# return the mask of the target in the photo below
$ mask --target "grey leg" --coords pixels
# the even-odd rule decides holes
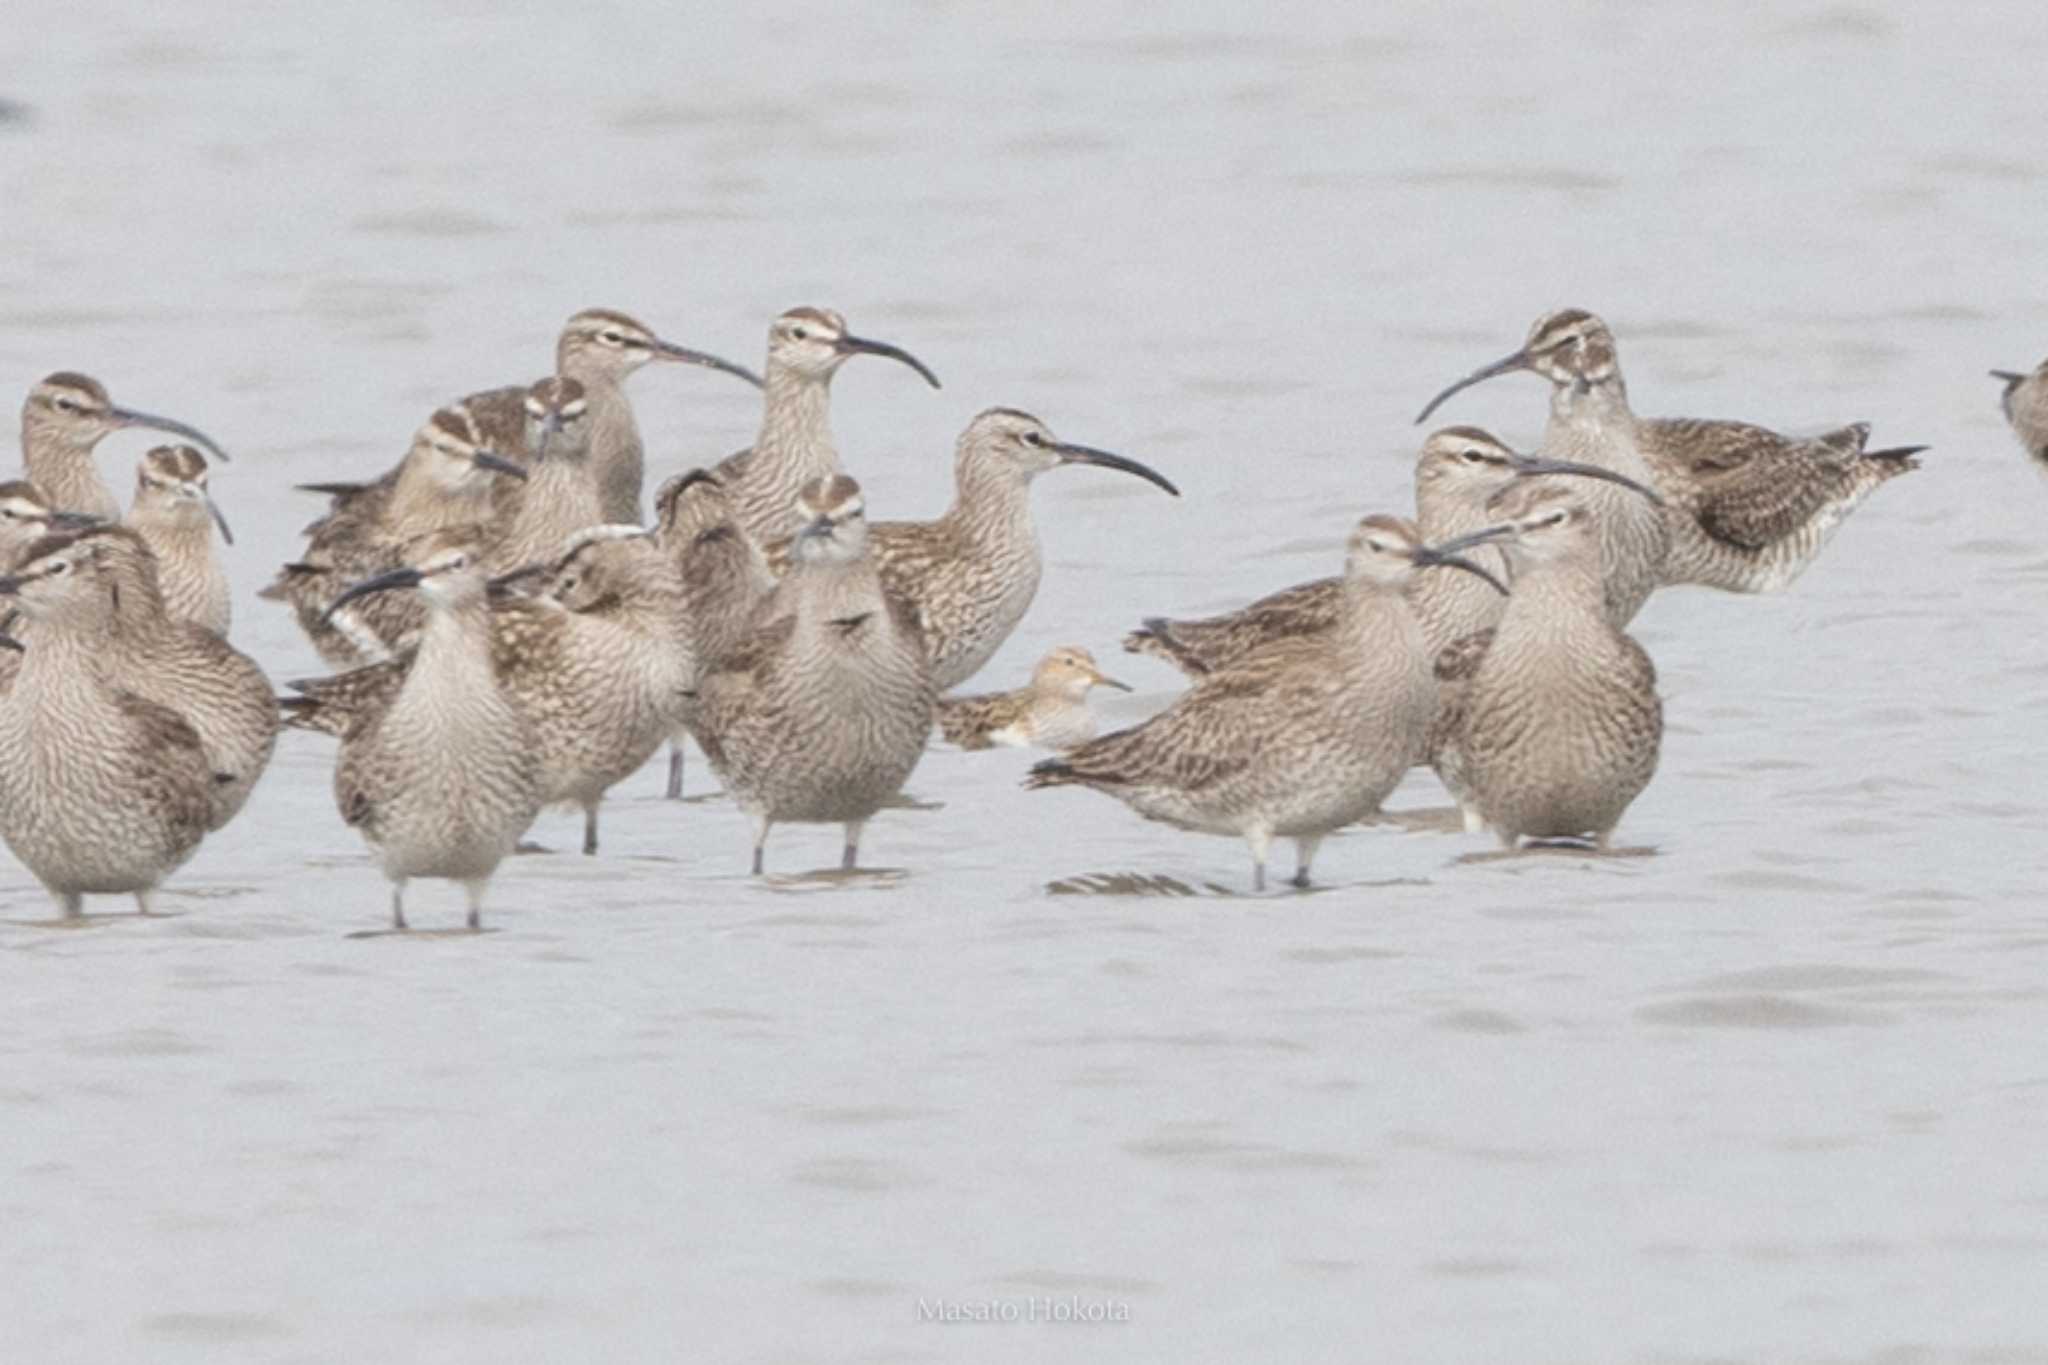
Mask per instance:
[[[772,823],[766,816],[758,816],[755,821],[756,835],[753,848],[752,875],[761,876],[764,872],[764,855],[765,845]]]
[[[1247,831],[1246,835],[1254,860],[1254,875],[1253,888],[1255,892],[1263,892],[1266,888],[1266,865],[1271,839],[1270,832],[1262,827]]]
[[[69,921],[83,918],[82,901],[82,893],[53,893],[63,919]]]
[[[586,856],[594,856],[598,851],[598,802],[593,802],[585,807],[585,824],[583,852]]]
[[[481,929],[481,908],[484,891],[487,883],[481,880],[471,880],[464,883],[468,906],[466,923],[470,930],[475,931]]]
[[[670,744],[666,795],[669,800],[679,800],[683,797],[685,760],[684,750],[680,740],[674,740]]]
[[[393,929],[399,931],[408,930],[403,904],[404,881],[400,880],[393,883],[391,899]]]
[[[1292,885],[1299,889],[1307,889],[1311,886],[1310,874],[1311,864],[1322,840],[1322,835],[1311,837],[1300,837],[1295,840],[1297,851],[1297,870],[1292,880]]]
[[[842,870],[849,871],[856,870],[858,865],[858,846],[866,821],[848,821],[845,826],[845,840],[842,857]]]

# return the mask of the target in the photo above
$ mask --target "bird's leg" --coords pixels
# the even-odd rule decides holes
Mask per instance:
[[[481,927],[481,908],[483,896],[487,883],[482,879],[464,881],[468,909],[466,921],[468,930],[479,931]]]
[[[1484,832],[1486,825],[1485,819],[1476,806],[1466,803],[1459,805],[1465,834],[1478,834]]]
[[[685,757],[681,741],[671,741],[669,755],[666,797],[671,800],[679,800],[683,797]]]
[[[1307,889],[1311,886],[1310,871],[1312,862],[1323,836],[1307,836],[1296,838],[1297,858],[1297,869],[1291,884],[1299,889]]]
[[[406,931],[408,927],[404,912],[403,902],[404,882],[400,880],[393,883],[391,900],[393,929],[397,931]]]
[[[1262,827],[1257,827],[1245,833],[1254,858],[1254,892],[1263,892],[1266,888],[1265,870],[1271,839],[1270,831]]]
[[[766,815],[756,816],[756,835],[753,847],[752,868],[752,875],[761,876],[764,872],[764,853],[765,845],[772,823]]]
[[[585,807],[585,826],[583,848],[583,853],[587,856],[595,855],[598,851],[598,802],[594,800]]]
[[[854,871],[857,867],[858,847],[861,834],[866,823],[863,819],[845,822],[845,839],[841,865],[843,871]]]
[[[145,918],[153,915],[152,903],[153,889],[145,889],[135,893],[134,898],[136,902],[138,915]]]
[[[53,893],[58,905],[62,919],[69,921],[75,921],[83,918],[82,901],[82,894],[73,892],[63,892]]]

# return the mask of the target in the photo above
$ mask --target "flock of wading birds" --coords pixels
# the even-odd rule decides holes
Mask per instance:
[[[24,479],[0,486],[0,608],[0,834],[74,921],[87,894],[132,894],[146,916],[154,889],[245,804],[285,724],[337,736],[336,805],[382,861],[398,930],[409,878],[461,881],[475,929],[487,880],[545,806],[579,804],[594,854],[602,795],[670,742],[670,796],[681,792],[681,734],[693,736],[754,829],[753,872],[776,822],[843,824],[849,870],[866,821],[899,793],[937,727],[963,748],[1035,744],[1058,753],[1031,769],[1028,786],[1086,785],[1175,827],[1245,838],[1261,890],[1271,839],[1294,839],[1300,887],[1324,836],[1373,812],[1411,766],[1432,765],[1474,829],[1519,840],[1606,840],[1655,770],[1663,724],[1651,659],[1623,630],[1654,589],[1684,583],[1752,593],[1785,587],[1875,487],[1916,467],[1919,446],[1868,451],[1864,423],[1798,439],[1742,422],[1638,418],[1630,408],[1610,329],[1582,309],[1540,317],[1520,349],[1438,394],[1418,422],[1462,388],[1514,370],[1536,373],[1552,388],[1542,456],[1519,454],[1481,430],[1453,425],[1427,436],[1416,463],[1416,516],[1367,515],[1351,533],[1342,572],[1207,620],[1150,619],[1123,642],[1188,674],[1190,689],[1145,723],[1096,738],[1085,695],[1108,679],[1083,648],[1056,649],[1017,693],[944,697],[979,671],[1026,614],[1043,570],[1028,499],[1034,478],[1064,464],[1116,469],[1178,492],[1147,465],[1057,437],[1035,416],[1002,407],[981,412],[957,441],[955,502],[936,522],[867,522],[860,486],[842,470],[827,421],[832,377],[852,356],[885,356],[939,383],[907,350],[850,333],[837,313],[798,307],[772,323],[764,374],[666,341],[624,313],[592,308],[567,321],[551,378],[476,394],[435,412],[396,467],[370,482],[309,486],[332,503],[263,597],[284,601],[335,673],[278,698],[261,668],[227,642],[231,601],[214,534],[231,537],[208,492],[208,459],[228,456],[197,428],[116,405],[96,380],[64,371],[35,384],[23,408]],[[711,367],[761,387],[764,415],[752,447],[661,485],[651,528],[642,524],[643,450],[623,383],[646,363],[667,360]],[[95,445],[123,426],[182,437],[146,453],[126,516],[94,467]],[[2001,372],[2006,413],[2031,453],[2048,462],[2048,361],[2029,375]]]

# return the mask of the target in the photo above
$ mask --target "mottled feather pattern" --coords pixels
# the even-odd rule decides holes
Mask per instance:
[[[1210,618],[1163,621],[1164,633],[1170,633],[1171,644],[1161,638],[1163,631],[1153,625],[1125,636],[1124,650],[1160,658],[1192,677],[1219,670],[1275,640],[1308,636],[1327,631],[1341,616],[1344,600],[1343,581],[1330,577],[1282,590],[1239,610]]]

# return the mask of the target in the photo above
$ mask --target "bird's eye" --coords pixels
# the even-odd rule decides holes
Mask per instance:
[[[1476,448],[1468,448],[1462,452],[1462,458],[1468,462],[1476,463],[1483,462],[1485,458],[1484,454]]]
[[[53,401],[55,407],[60,411],[68,413],[74,413],[79,411],[79,405],[74,401],[65,397],[57,397]]]
[[[600,333],[600,339],[607,344],[616,346],[624,344],[625,337],[616,330],[608,329]]]
[[[807,339],[809,334],[807,330],[801,326],[793,327],[790,334],[794,340],[803,340]]]
[[[1026,431],[1021,438],[1026,445],[1040,448],[1046,444],[1044,438],[1036,431]]]
[[[55,561],[50,571],[52,575],[60,575],[68,571],[69,567],[68,561]]]

